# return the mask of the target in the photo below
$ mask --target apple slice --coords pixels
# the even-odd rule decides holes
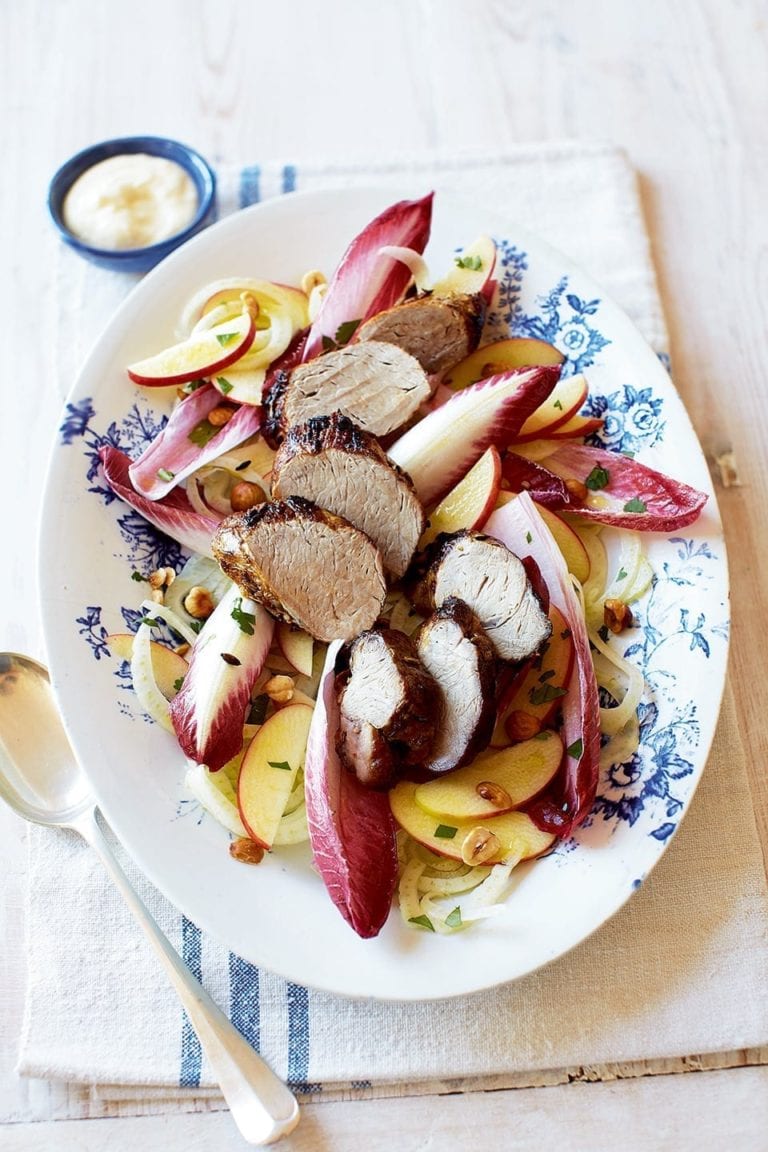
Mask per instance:
[[[555,775],[561,762],[563,751],[562,741],[554,731],[542,731],[534,738],[477,758],[473,763],[418,786],[414,794],[415,801],[429,815],[456,821],[485,819],[518,808],[541,791]]]
[[[436,296],[448,296],[456,294],[473,294],[483,291],[494,272],[496,261],[496,245],[492,238],[486,235],[482,235],[454,257],[454,265],[447,274],[432,286],[432,294]]]
[[[574,652],[573,638],[565,618],[557,607],[551,604],[548,614],[553,626],[552,634],[542,654],[531,662],[528,668],[514,679],[503,695],[499,705],[497,725],[491,742],[492,746],[502,746],[527,740],[551,722],[555,712],[561,706],[573,668]]]
[[[152,669],[160,692],[169,701],[176,695],[188,670],[188,663],[182,656],[156,641],[150,641]],[[109,634],[105,640],[111,652],[121,660],[130,662],[133,652],[134,634],[130,633]]]
[[[443,379],[443,383],[458,391],[473,383],[504,371],[521,368],[562,364],[566,358],[554,346],[540,340],[524,337],[511,337],[479,348],[454,367]]]
[[[553,429],[548,430],[547,435],[553,439],[562,439],[581,438],[598,431],[603,427],[604,420],[599,417],[590,417],[577,413],[569,418],[566,422]]]
[[[263,398],[263,390],[267,372],[267,367],[258,367],[252,368],[238,367],[220,371],[211,377],[211,382],[220,394],[231,402],[243,405],[258,406],[262,404]]]
[[[192,335],[184,341],[174,345],[148,358],[130,365],[127,370],[130,379],[138,384],[148,386],[162,386],[175,385],[213,376],[241,358],[250,347],[256,335],[256,308],[245,300],[242,315]]]
[[[270,850],[298,772],[304,765],[307,741],[313,710],[310,706],[302,703],[288,705],[274,713],[255,734],[243,758],[238,779],[237,796],[240,817],[251,838],[265,849]]]
[[[589,577],[591,569],[591,564],[588,553],[581,539],[566,521],[557,513],[537,503],[536,508],[552,534],[566,562],[569,571],[582,585]]]
[[[461,529],[480,530],[495,506],[501,482],[501,459],[497,449],[491,445],[463,478],[429,515],[427,527],[421,537],[418,547],[423,548],[430,543],[442,532],[455,532]]]
[[[280,622],[277,627],[277,640],[282,653],[295,670],[307,677],[312,677],[313,661],[314,639],[307,632],[286,622]]]
[[[588,383],[582,373],[559,379],[555,388],[539,408],[528,418],[515,438],[516,443],[548,437],[555,430],[570,420],[584,403],[588,395]]]
[[[458,860],[462,859],[461,851],[464,840],[476,828],[481,827],[493,833],[499,840],[500,848],[496,857],[486,860],[486,864],[501,863],[507,855],[521,853],[521,859],[528,859],[540,855],[548,850],[556,839],[553,833],[540,831],[526,813],[515,811],[481,819],[444,820],[429,814],[416,802],[415,795],[419,785],[411,781],[401,781],[388,793],[391,810],[397,824],[422,845],[439,855]]]

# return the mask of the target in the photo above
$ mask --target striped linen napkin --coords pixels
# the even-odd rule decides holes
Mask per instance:
[[[424,1005],[354,1001],[311,991],[254,967],[206,937],[156,892],[122,853],[123,863],[151,910],[192,969],[246,1037],[300,1093],[326,1098],[540,1084],[564,1079],[575,1070],[612,1063],[654,1059],[662,1072],[672,1057],[711,1053],[709,1065],[734,1063],[733,1050],[768,1046],[768,895],[732,700],[728,692],[711,760],[681,831],[643,888],[608,924],[574,951],[538,973],[496,990]],[[95,857],[76,837],[33,828],[30,833],[27,903],[28,985],[18,1071],[30,1080],[29,1098],[48,1115],[64,1117],[134,1114],[223,1107],[193,1031]],[[666,333],[634,174],[622,153],[606,145],[523,146],[505,157],[432,158],[375,165],[274,164],[220,169],[220,215],[294,189],[421,183],[479,199],[538,233],[586,267],[625,309],[661,356],[667,351]],[[62,395],[89,346],[133,282],[52,250],[60,290],[58,323]],[[77,900],[62,900],[62,877]]]

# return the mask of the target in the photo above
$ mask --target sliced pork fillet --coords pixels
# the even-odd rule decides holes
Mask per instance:
[[[536,653],[551,634],[552,625],[520,559],[503,544],[493,538],[468,531],[441,535],[430,548],[420,566],[424,574],[414,589],[414,601],[422,614],[443,604],[447,598],[456,596],[465,601],[480,620],[501,659],[515,662],[524,660]]]
[[[402,576],[411,561],[425,524],[424,510],[407,475],[390,462],[374,436],[359,429],[347,417],[335,412],[332,416],[318,416],[290,429],[274,460],[272,476],[272,490],[275,497],[301,496],[344,518],[368,535],[380,551],[385,568],[396,578]]]
[[[278,373],[265,399],[267,433],[277,443],[292,425],[303,423],[315,416],[323,416],[338,411],[352,420],[358,427],[376,436],[383,436],[401,427],[415,414],[421,403],[430,396],[430,386],[425,372],[416,359],[394,345],[377,341],[366,341],[328,352],[293,369],[289,374]]]
[[[336,685],[339,702],[340,722],[336,740],[337,751],[344,762],[367,787],[386,788],[394,782],[402,767],[420,765],[429,755],[433,744],[440,708],[440,689],[419,659],[413,641],[402,632],[386,628],[366,631],[356,638],[348,649],[342,651],[337,667]]]
[[[476,616],[464,602],[455,597],[449,597],[421,627],[415,638],[418,657],[439,686],[442,697],[435,741],[424,767],[434,773],[443,773],[468,763],[489,744],[495,724],[495,697],[496,661],[493,646]]]
[[[399,347],[417,359],[427,374],[441,373],[454,366],[477,348],[485,320],[487,305],[482,293],[441,297],[426,294],[403,302],[374,316],[360,327],[355,334],[355,341],[384,341]]]
[[[381,610],[387,592],[380,554],[369,538],[346,520],[296,496],[283,501],[266,502],[222,521],[212,541],[213,552],[223,571],[251,598],[260,602],[276,617],[299,625],[319,641],[348,640],[373,625]]]

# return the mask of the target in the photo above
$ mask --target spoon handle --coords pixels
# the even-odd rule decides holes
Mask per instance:
[[[131,911],[153,945],[185,1009],[242,1135],[250,1144],[268,1144],[290,1132],[298,1124],[299,1114],[298,1102],[287,1087],[243,1038],[191,974],[140,899],[114,855],[97,822],[95,809],[91,809],[70,824],[94,848]]]

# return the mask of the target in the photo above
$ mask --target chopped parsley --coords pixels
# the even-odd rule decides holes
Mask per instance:
[[[195,426],[188,435],[188,439],[194,444],[199,447],[205,447],[212,438],[220,429],[212,424],[207,419],[203,419],[200,423]]]
[[[421,927],[433,932],[435,931],[434,927],[430,919],[425,915],[421,915],[419,916],[410,918],[408,922]]]
[[[216,333],[216,338],[219,344],[223,347],[225,347],[232,343],[232,341],[239,338],[239,334],[235,332],[231,332],[229,333]]]
[[[219,376],[216,379],[216,383],[220,392],[227,396],[232,391],[234,387],[230,381],[223,377]]]
[[[455,256],[454,261],[458,268],[477,271],[482,268],[482,261],[479,255],[470,255],[466,256]]]
[[[531,688],[528,694],[529,701],[533,706],[549,703],[565,695],[567,690],[548,683],[544,683],[539,686]]]
[[[559,399],[553,402],[553,408],[557,409],[561,411],[563,410],[562,402]]]
[[[360,318],[342,323],[338,328],[336,332],[335,339],[337,346],[341,346],[346,345],[354,334],[361,322]]]
[[[566,752],[568,756],[576,760],[580,759],[583,753],[583,742],[581,738],[579,738],[566,748]]]
[[[173,687],[176,692],[180,691],[184,681],[185,677],[181,676],[174,681]]]
[[[530,544],[531,542],[532,544],[533,537],[530,531],[526,531],[526,542]]]
[[[461,908],[457,905],[448,915],[445,920],[446,925],[451,928],[459,928],[462,924]]]
[[[189,381],[183,385],[181,390],[188,395],[202,387],[203,387],[209,382],[205,379],[194,379],[196,380]]]
[[[158,627],[164,622],[159,618],[153,618],[149,616],[144,616],[139,620],[139,625],[146,625],[151,628],[154,627]]]
[[[157,470],[157,475],[162,481],[168,482],[174,479],[175,473],[170,470],[166,468],[162,467]]]
[[[133,571],[131,575],[131,579],[135,582],[147,582],[148,578],[144,576],[138,571]]]
[[[555,669],[551,669],[542,673],[539,677],[539,682],[544,682],[551,679],[556,673]]]
[[[243,600],[240,596],[234,603],[231,613],[231,617],[239,626],[242,632],[248,635],[254,635],[255,615],[244,610],[242,606]]]
[[[640,498],[635,497],[626,503],[623,507],[623,511],[633,513],[645,513],[647,506]]]
[[[593,491],[600,490],[608,486],[610,478],[607,470],[601,466],[596,465],[586,478],[584,482],[586,487]]]
[[[616,580],[619,581],[626,579],[627,573],[625,569],[622,566],[617,574]]]
[[[456,835],[458,830],[457,827],[440,824],[436,828],[434,834],[435,838],[453,839]]]
[[[289,763],[285,761],[279,762],[274,762],[268,761],[268,765],[274,768],[287,771],[291,771],[291,767]]]
[[[199,634],[203,626],[204,621],[200,620],[191,620],[188,625],[191,630],[197,634]]]

